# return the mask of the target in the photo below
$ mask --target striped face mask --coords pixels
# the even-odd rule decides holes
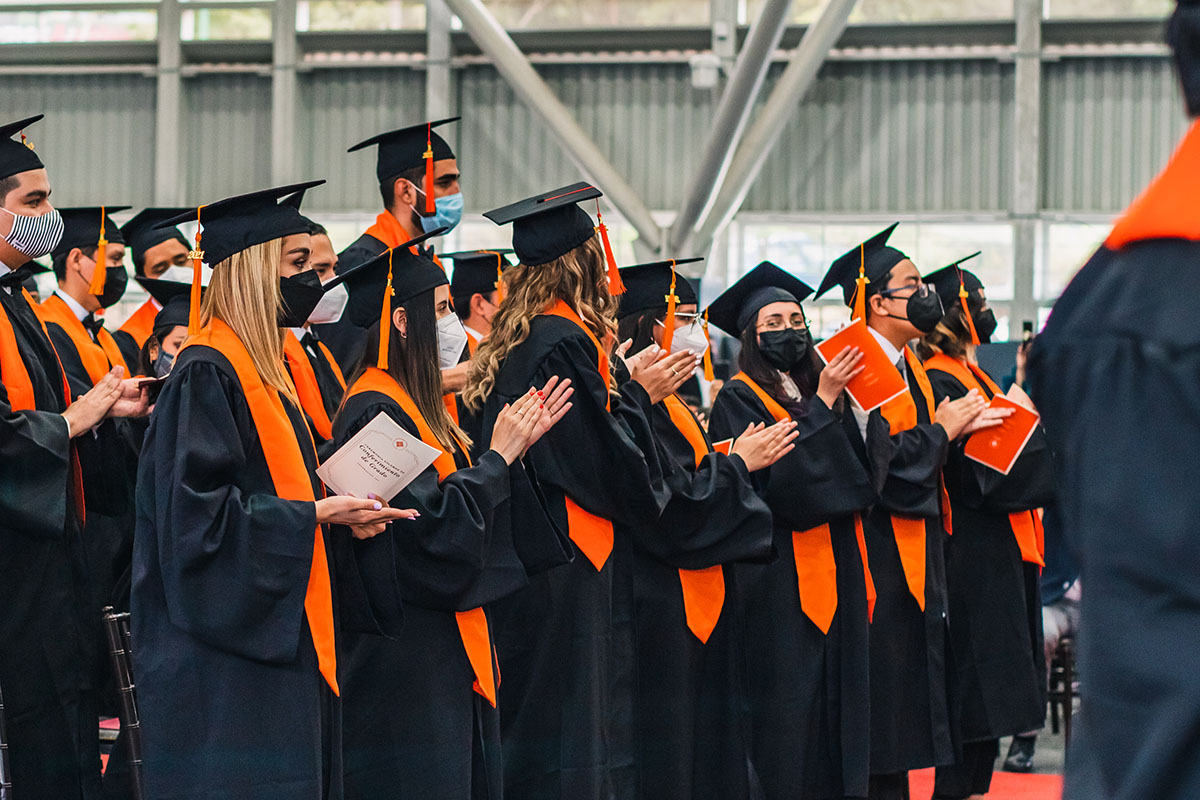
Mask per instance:
[[[38,216],[29,216],[15,213],[6,209],[0,209],[14,218],[11,231],[3,238],[10,246],[30,259],[39,258],[49,253],[61,241],[64,230],[63,218],[57,209],[53,209],[49,212]]]

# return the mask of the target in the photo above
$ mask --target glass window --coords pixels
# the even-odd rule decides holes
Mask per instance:
[[[13,44],[24,43],[79,42],[94,41],[131,41],[152,40],[156,37],[157,15],[155,10],[98,10],[0,11],[0,41]]]
[[[1013,17],[1013,0],[860,0],[850,17],[850,23],[908,22],[948,20],[1002,19]],[[821,0],[796,0],[792,6],[792,23],[808,24],[815,20],[823,4]],[[753,22],[762,6],[762,0],[750,0],[746,5],[746,22]]]
[[[1045,256],[1035,268],[1035,299],[1055,301],[1078,270],[1091,256],[1107,236],[1111,228],[1111,224],[1079,223],[1051,223],[1046,226],[1044,240]]]
[[[710,18],[710,0],[606,0],[602,3],[595,0],[488,0],[487,5],[502,25],[509,30],[536,29],[639,26],[646,27],[685,25],[690,26],[707,25]]]
[[[1166,17],[1172,12],[1175,4],[1172,0],[1045,0],[1045,13],[1047,17],[1072,18],[1106,17],[1111,18],[1144,18]]]
[[[336,30],[376,30],[421,29],[425,26],[425,3],[418,0],[300,0],[297,11],[297,28],[301,31]]]
[[[259,40],[270,39],[272,34],[271,8],[262,7],[235,8],[226,6],[218,8],[205,8],[196,3],[196,7],[185,7],[182,13],[181,34],[184,41],[231,40]]]

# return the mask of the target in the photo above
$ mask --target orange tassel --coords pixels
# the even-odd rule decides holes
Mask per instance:
[[[866,317],[865,310],[865,299],[866,286],[870,282],[865,275],[865,247],[860,244],[860,269],[859,276],[856,280],[856,287],[853,300],[852,315],[851,320],[863,319],[865,321]]]
[[[199,333],[200,329],[200,309],[201,299],[202,265],[204,252],[201,247],[202,232],[200,222],[201,211],[205,207],[200,205],[197,209],[197,226],[194,247],[187,255],[192,260],[193,272],[189,306],[189,319],[188,330],[189,336]]]
[[[503,302],[506,295],[503,277],[503,257],[499,252],[495,253],[497,260],[497,279],[495,285],[497,293],[497,305]]]
[[[959,296],[960,302],[968,327],[973,345],[978,347],[981,343],[971,315],[969,311],[967,300],[969,296],[962,278],[960,270],[960,285]]]
[[[710,382],[715,379],[711,353],[712,349],[708,328],[708,310],[706,309],[703,316],[703,328],[708,344],[703,357],[703,365],[704,377],[706,381]]]
[[[97,296],[103,294],[106,281],[107,265],[107,243],[105,225],[105,207],[100,208],[100,230],[95,258],[95,268],[89,286],[90,295]]]
[[[436,208],[434,194],[434,162],[431,138],[431,125],[427,127],[427,148],[423,155],[425,162],[425,210],[426,214],[435,214]]]
[[[666,314],[664,318],[664,331],[661,342],[661,349],[666,354],[670,354],[675,325],[675,315],[678,299],[676,295],[676,286],[677,276],[674,270],[675,261],[671,260],[672,276],[669,292],[666,298],[667,302]]]
[[[390,340],[390,330],[392,326],[391,318],[392,314],[391,299],[394,293],[392,282],[393,274],[392,270],[393,250],[389,250],[388,273],[384,296],[380,321],[379,344],[377,359],[377,368],[387,371],[388,365],[388,355]]]
[[[617,266],[609,238],[607,226],[603,222],[602,215],[599,210],[599,205],[597,200],[597,216],[598,224],[597,229],[601,236],[607,264],[609,290],[611,295],[616,296],[623,294],[626,289],[624,285]]]

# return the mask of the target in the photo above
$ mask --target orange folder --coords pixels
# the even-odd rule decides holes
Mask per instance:
[[[723,440],[712,444],[714,451],[729,455],[734,440],[730,438],[730,439]]]
[[[1031,437],[1039,422],[1039,415],[1001,395],[992,398],[989,408],[1012,408],[1015,412],[998,426],[972,434],[965,445],[964,454],[969,458],[1007,475],[1010,471]]]
[[[859,318],[816,346],[819,355],[826,364],[847,347],[857,347],[863,354],[862,364],[866,368],[847,385],[846,390],[856,404],[864,411],[870,412],[907,391],[908,387],[903,377],[886,355],[863,321]]]

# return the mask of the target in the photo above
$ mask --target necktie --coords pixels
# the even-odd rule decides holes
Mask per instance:
[[[98,333],[103,326],[103,322],[95,317],[93,313],[89,313],[82,321],[83,326],[88,330],[93,340],[97,340]]]
[[[311,329],[306,331],[300,342],[303,348],[311,354],[316,356],[318,352],[318,343],[319,341],[315,333]]]

